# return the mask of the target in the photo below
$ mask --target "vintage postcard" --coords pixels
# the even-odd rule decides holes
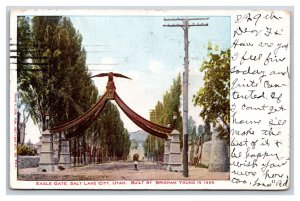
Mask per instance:
[[[262,190],[287,190],[290,184],[290,12],[285,10],[96,10],[89,9],[67,10],[44,9],[29,10],[12,10],[10,21],[10,188],[15,189],[68,189],[187,190],[227,189]]]

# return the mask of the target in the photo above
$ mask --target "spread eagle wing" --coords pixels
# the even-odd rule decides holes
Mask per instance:
[[[102,73],[89,77],[91,78],[98,77],[102,77],[107,76],[110,74],[108,73]],[[113,73],[114,78],[115,77],[119,77],[128,79],[132,79],[128,77],[118,73]]]
[[[108,76],[108,73],[102,73],[89,77],[92,78],[97,77],[101,77]]]
[[[120,77],[128,79],[132,79],[128,77],[118,73],[117,73],[112,74],[116,77]]]

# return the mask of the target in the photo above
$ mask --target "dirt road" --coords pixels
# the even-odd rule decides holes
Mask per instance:
[[[189,167],[189,177],[184,177],[181,172],[169,172],[162,168],[162,166],[152,162],[140,162],[138,166],[138,171],[134,171],[134,167],[132,162],[117,161],[118,162],[112,162],[100,164],[93,164],[86,166],[79,167],[75,167],[68,169],[62,171],[57,169],[53,172],[45,173],[38,173],[36,168],[19,169],[18,180],[40,181],[45,180],[51,181],[58,180],[91,180],[95,181],[114,180],[229,180],[229,172],[210,172],[205,168],[196,168],[192,166]]]

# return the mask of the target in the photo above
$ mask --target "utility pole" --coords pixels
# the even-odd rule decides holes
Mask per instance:
[[[184,18],[172,18],[164,19],[164,21],[178,21],[183,23],[177,24],[167,24],[162,26],[167,27],[181,27],[184,31],[184,49],[185,53],[184,62],[183,86],[183,173],[184,177],[188,177],[188,93],[189,71],[189,50],[188,29],[193,26],[208,26],[208,23],[190,23],[190,21],[207,20],[210,18],[190,18],[186,17]]]

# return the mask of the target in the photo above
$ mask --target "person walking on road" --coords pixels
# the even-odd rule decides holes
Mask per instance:
[[[138,169],[137,170],[138,162],[138,161],[134,161],[134,165],[136,172]]]
[[[135,154],[133,155],[134,167],[137,172],[138,168],[138,161],[139,155],[138,154]]]

